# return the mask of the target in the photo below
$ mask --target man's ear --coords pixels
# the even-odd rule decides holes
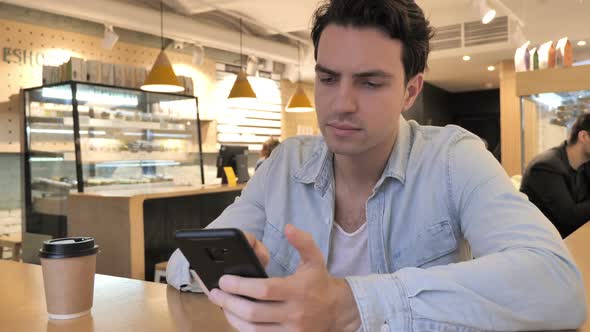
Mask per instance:
[[[404,97],[403,111],[410,109],[413,105],[416,99],[421,92],[424,84],[423,79],[423,73],[419,73],[409,80],[406,86]]]
[[[589,132],[584,130],[580,130],[578,134],[578,140],[581,141],[588,141],[590,138],[590,134]]]

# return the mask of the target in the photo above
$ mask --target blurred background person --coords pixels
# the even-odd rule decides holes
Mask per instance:
[[[536,205],[555,226],[564,238],[590,220],[590,166],[588,162],[590,158],[590,114],[583,114],[577,118],[573,125],[569,138],[560,145],[549,150],[535,157],[528,165],[523,176],[520,190],[527,195],[530,201]]]
[[[271,154],[272,151],[280,144],[279,140],[273,137],[270,138],[264,142],[262,148],[260,152],[260,157],[257,161],[255,166],[255,170],[257,170],[262,164]]]

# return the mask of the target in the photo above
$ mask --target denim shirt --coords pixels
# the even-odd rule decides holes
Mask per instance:
[[[586,319],[585,295],[581,275],[555,228],[527,198],[515,189],[502,168],[476,136],[457,126],[438,127],[422,126],[402,118],[396,142],[383,173],[366,203],[366,218],[368,225],[371,275],[346,277],[355,298],[364,331],[453,331],[575,329]],[[326,259],[329,255],[335,200],[333,167],[333,156],[322,137],[294,137],[283,142],[253,176],[239,198],[208,227],[235,227],[254,233],[269,249],[271,256],[267,271],[270,276],[286,276],[295,273],[300,259],[298,252],[287,242],[283,232],[285,225],[290,223],[310,233]]]

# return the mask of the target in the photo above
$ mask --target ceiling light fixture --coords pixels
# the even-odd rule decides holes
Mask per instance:
[[[586,46],[587,44],[587,42],[583,40],[581,40],[577,42],[577,45],[580,46]]]
[[[481,17],[481,21],[483,24],[487,24],[491,22],[495,18],[497,13],[495,9],[491,8],[486,0],[473,0],[473,4],[477,9]]]
[[[256,95],[247,79],[247,75],[244,69],[242,47],[242,37],[243,33],[242,24],[242,20],[241,17],[239,21],[240,31],[240,70],[228,97],[228,99],[238,99],[236,98],[245,99],[256,99]]]
[[[105,24],[104,27],[104,36],[101,44],[102,48],[109,50],[113,50],[112,49],[117,42],[119,38],[118,34],[115,33],[112,25],[109,25]]]
[[[184,43],[179,41],[174,41],[173,44],[173,49],[178,50],[183,50],[184,48]]]
[[[472,58],[468,55],[464,55],[462,58],[463,61],[470,61],[471,59]]]
[[[495,71],[495,66],[489,66],[488,65],[487,70],[491,72],[494,71]]]
[[[301,79],[301,46],[298,41],[298,79],[297,86],[295,92],[289,101],[285,111],[288,112],[310,112],[314,111],[313,107],[309,99],[305,93]]]
[[[163,33],[163,2],[160,0],[161,36],[161,50],[146,79],[141,87],[142,90],[156,92],[180,92],[184,91],[184,87],[180,83],[177,78],[173,68],[165,52],[164,38]]]
[[[485,13],[482,18],[482,22],[483,24],[487,24],[491,22],[495,17],[496,15],[496,11],[492,9],[489,10]]]
[[[193,65],[197,66],[201,66],[204,62],[205,55],[205,51],[203,45],[199,44],[195,44],[194,47],[193,53],[192,60]]]
[[[246,62],[246,69],[245,69],[248,76],[255,76],[257,71],[258,71],[259,61],[259,59],[255,56],[248,56]]]

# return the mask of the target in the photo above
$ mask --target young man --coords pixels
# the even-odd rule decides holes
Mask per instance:
[[[252,178],[240,197],[209,227],[237,227],[247,232],[250,242],[271,278],[261,280],[225,275],[220,281],[220,289],[214,289],[208,295],[211,301],[222,307],[230,324],[240,331],[367,331],[451,331],[575,329],[586,319],[584,290],[580,274],[553,226],[523,195],[514,190],[504,171],[477,137],[458,127],[424,127],[402,118],[401,113],[410,108],[422,88],[431,30],[420,8],[412,0],[333,0],[316,11],[312,34],[317,59],[315,92],[317,115],[323,137],[296,137],[283,142]]]
[[[578,117],[572,128],[569,139],[557,147],[552,148],[536,157],[530,162],[523,176],[520,190],[528,196],[530,201],[536,205],[555,226],[564,238],[590,220],[590,167],[587,163],[590,159],[590,114],[584,114]]]

